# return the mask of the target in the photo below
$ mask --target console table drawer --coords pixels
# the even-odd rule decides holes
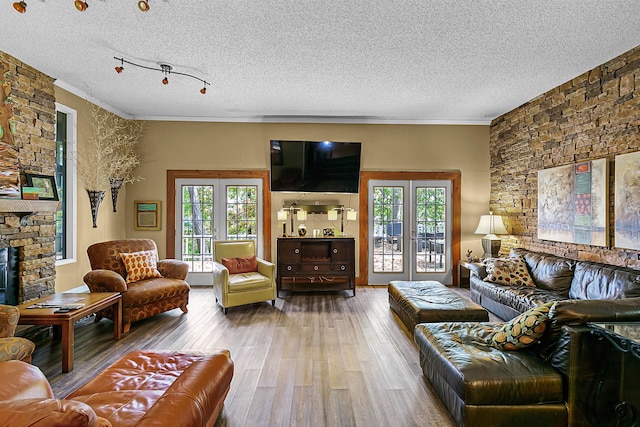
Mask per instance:
[[[278,264],[278,273],[289,274],[291,274],[296,273],[300,271],[300,267],[299,264],[293,263],[289,263],[285,264]]]
[[[331,264],[323,263],[316,263],[308,264],[306,263],[301,265],[301,271],[304,272],[331,272],[332,268]]]

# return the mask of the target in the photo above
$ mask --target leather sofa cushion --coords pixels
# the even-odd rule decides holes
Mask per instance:
[[[229,293],[238,292],[244,292],[248,291],[268,288],[272,286],[271,279],[256,272],[245,272],[247,273],[229,274]]]
[[[609,265],[587,262],[577,262],[569,294],[570,299],[618,299],[625,298],[640,297],[640,271]]]
[[[526,262],[532,277],[537,287],[556,292],[566,297],[569,295],[569,291],[574,273],[575,261],[569,259],[541,253],[533,252],[517,248],[511,250],[511,256],[516,255],[523,256]]]
[[[491,283],[481,280],[477,277],[472,277],[470,281],[471,289],[486,297],[501,304],[508,306],[521,313],[546,303],[566,299],[561,295],[549,290],[542,289],[537,287],[523,286],[508,286]]]
[[[128,291],[122,294],[122,303],[125,308],[155,303],[161,300],[189,293],[190,289],[188,283],[180,279],[158,278],[147,279],[136,282],[129,285]]]
[[[415,331],[415,340],[421,352],[421,359],[430,364],[430,369],[438,377],[438,381],[445,381],[466,405],[519,405],[563,402],[563,386],[561,374],[529,351],[505,351],[494,348],[486,344],[494,332],[495,324],[480,322],[455,323],[425,323],[417,325]]]

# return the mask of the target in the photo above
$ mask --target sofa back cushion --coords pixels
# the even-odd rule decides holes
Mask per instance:
[[[124,278],[128,275],[124,264],[119,254],[122,253],[130,253],[149,250],[155,250],[157,253],[157,247],[154,241],[150,239],[124,239],[120,240],[115,240],[96,243],[89,246],[87,252],[92,270],[101,269],[110,270],[118,273]]]
[[[618,299],[625,298],[640,297],[640,271],[616,266],[589,262],[577,261],[569,295],[573,299]]]
[[[529,251],[525,249],[515,248],[511,250],[511,256],[516,255],[524,257],[526,263],[532,278],[536,286],[542,289],[553,291],[564,296],[568,296],[573,278],[576,261],[569,259],[547,254]]]

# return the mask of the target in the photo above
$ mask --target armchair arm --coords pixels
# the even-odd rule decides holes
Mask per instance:
[[[275,264],[265,260],[259,259],[257,259],[257,269],[260,274],[269,278],[273,280],[275,279],[275,271],[276,267]]]
[[[16,326],[18,322],[19,316],[19,310],[16,306],[0,305],[0,338],[8,337],[12,337],[14,335]]]
[[[220,263],[213,261],[213,284],[214,294],[217,299],[221,301],[223,297],[228,291],[229,274],[229,270],[225,266]]]
[[[97,269],[89,272],[84,276],[84,281],[92,292],[123,292],[127,290],[126,280],[119,274],[110,270]]]
[[[185,280],[187,276],[189,269],[188,263],[179,260],[171,259],[167,259],[158,261],[157,267],[160,272],[164,277]]]
[[[100,425],[97,416],[91,407],[84,403],[71,400],[45,399],[24,399],[22,400],[6,401],[0,402],[0,413],[2,413],[2,419],[0,422],[0,427],[33,426],[43,426],[88,427],[109,426],[111,425],[109,421],[102,419]]]
[[[566,300],[560,301],[554,305],[550,311],[549,318],[554,326],[566,324],[573,325],[578,325],[590,322],[636,322],[640,321],[640,298],[625,298],[627,299],[609,300]]]

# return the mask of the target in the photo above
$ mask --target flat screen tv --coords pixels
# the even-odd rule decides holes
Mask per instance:
[[[349,193],[357,193],[359,185],[361,142],[307,141],[294,141],[270,140],[271,176],[271,191]]]

